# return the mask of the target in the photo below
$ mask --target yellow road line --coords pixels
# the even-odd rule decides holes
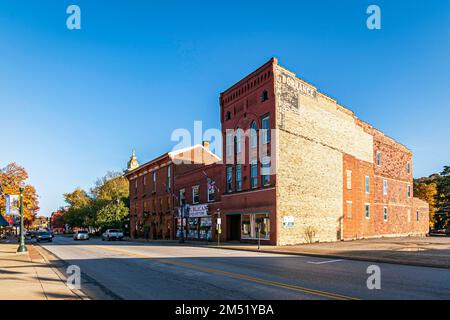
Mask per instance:
[[[144,254],[116,249],[113,249],[109,247],[97,246],[93,246],[99,249],[137,257],[141,257],[154,260],[160,263],[180,266],[195,270],[201,271],[209,273],[227,276],[232,278],[245,280],[270,286],[282,288],[300,292],[307,293],[328,298],[340,300],[360,300],[357,298],[325,291],[317,290],[289,284],[268,280],[231,272],[199,266],[188,263],[175,260],[169,260],[152,257],[147,254]]]

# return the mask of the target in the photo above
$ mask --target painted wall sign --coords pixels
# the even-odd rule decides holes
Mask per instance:
[[[283,228],[290,228],[294,227],[294,217],[292,216],[284,216],[283,219]]]

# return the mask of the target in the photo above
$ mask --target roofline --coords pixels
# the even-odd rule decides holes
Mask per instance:
[[[265,63],[252,72],[241,79],[225,90],[220,93],[220,97],[221,96],[228,93],[230,91],[231,91],[237,87],[243,82],[248,79],[252,77],[263,69],[272,64],[272,65],[276,65],[278,64],[278,60],[276,57],[272,57],[269,61]]]
[[[164,153],[164,154],[143,164],[136,168],[130,171],[126,172],[123,176],[126,177],[133,174],[143,168],[159,161],[165,158],[165,157],[169,157],[172,160],[174,156],[180,153],[200,147],[205,151],[214,157],[219,161],[222,161],[222,159],[208,149],[206,148],[201,144],[195,144],[197,145],[187,147],[180,149]]]

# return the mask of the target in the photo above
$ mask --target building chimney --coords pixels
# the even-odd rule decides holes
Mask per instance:
[[[210,149],[210,142],[206,140],[205,139],[202,143],[203,147],[208,150]]]

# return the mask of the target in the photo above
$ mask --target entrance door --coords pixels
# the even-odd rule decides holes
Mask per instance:
[[[227,240],[230,241],[239,241],[240,239],[240,232],[241,234],[240,225],[240,215],[231,215],[227,216]]]

